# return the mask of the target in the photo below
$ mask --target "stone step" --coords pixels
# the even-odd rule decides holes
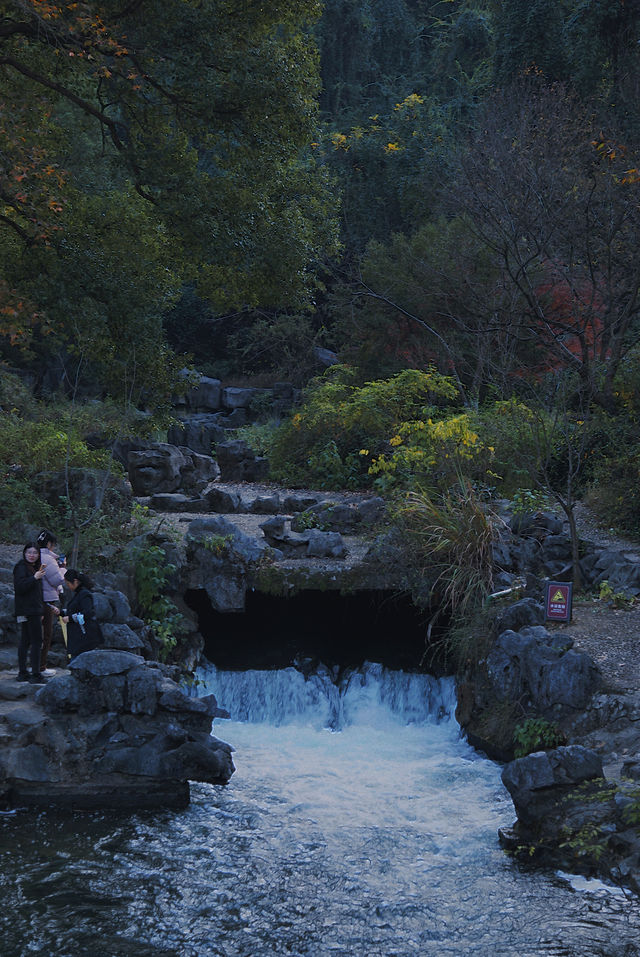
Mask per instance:
[[[17,682],[17,667],[12,669],[0,671],[0,703],[4,702],[15,701],[33,696],[42,685],[31,684],[30,682]],[[61,668],[55,668],[55,676],[63,675],[71,673],[66,669]],[[53,677],[46,679],[49,681],[54,680]]]

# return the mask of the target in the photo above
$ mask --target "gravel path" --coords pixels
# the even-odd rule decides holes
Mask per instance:
[[[602,670],[606,690],[613,692],[640,691],[640,603],[626,609],[618,609],[607,603],[579,598],[574,601],[572,620],[567,626],[552,626],[566,629],[573,638],[576,648],[589,654]],[[580,537],[602,547],[625,551],[630,559],[640,561],[640,543],[618,536],[614,530],[602,526],[583,503],[578,503],[575,512]]]

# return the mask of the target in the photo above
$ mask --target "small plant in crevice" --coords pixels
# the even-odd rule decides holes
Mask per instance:
[[[309,510],[298,513],[293,519],[291,524],[292,530],[300,532],[302,531],[314,529],[324,530],[323,524],[317,514]]]
[[[516,726],[513,734],[514,742],[514,754],[516,758],[521,758],[538,751],[549,750],[565,745],[567,741],[565,734],[558,726],[541,717],[531,717]]]
[[[204,536],[196,541],[198,544],[217,557],[221,557],[228,553],[229,547],[234,538],[232,534],[223,535],[213,534],[208,536]]]
[[[560,849],[569,851],[580,859],[588,859],[599,863],[610,851],[609,841],[611,836],[595,823],[589,823],[574,832],[567,834],[567,839],[560,844]]]
[[[139,609],[146,624],[150,626],[159,645],[159,656],[164,662],[177,643],[180,635],[185,629],[184,621],[175,604],[164,592],[170,575],[176,570],[176,566],[166,561],[166,551],[158,545],[150,545],[135,550],[135,580]]]
[[[614,608],[619,609],[630,609],[636,602],[635,598],[621,591],[615,592],[607,580],[600,582],[598,597],[600,601],[606,602]]]

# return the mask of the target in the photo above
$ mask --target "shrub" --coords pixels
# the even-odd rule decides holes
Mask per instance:
[[[547,509],[551,506],[550,497],[547,493],[539,489],[518,489],[513,495],[511,501],[511,510],[514,515],[525,515],[533,513],[537,511],[543,511]]]
[[[29,388],[19,376],[13,373],[7,372],[5,368],[0,367],[0,410],[9,413],[24,413],[33,407],[33,397]]]
[[[298,314],[282,314],[271,317],[262,316],[230,336],[227,344],[238,368],[253,375],[257,372],[269,373],[272,380],[285,380],[301,386],[318,369],[318,361],[315,350],[318,340],[318,334],[310,317]]]
[[[306,394],[303,406],[275,432],[270,451],[271,472],[274,477],[288,484],[302,486],[367,488],[371,486],[373,478],[369,471],[372,460],[394,449],[389,443],[402,424],[438,415],[438,407],[453,405],[457,400],[457,389],[452,380],[434,371],[406,370],[389,379],[358,384],[356,370],[345,366],[333,366],[321,378],[314,380]]]
[[[518,399],[512,398],[485,404],[473,417],[472,422],[479,434],[479,440],[492,450],[491,473],[504,495],[509,496],[520,490],[529,489],[534,486],[538,462],[550,453],[552,460],[562,461],[563,450],[559,435],[555,442],[552,416],[539,410],[534,411]],[[548,464],[553,468],[553,461]]]
[[[106,468],[111,458],[106,450],[90,450],[75,428],[68,431],[49,421],[33,421],[24,419],[16,415],[9,414],[0,418],[0,466],[20,468],[28,475],[43,471],[58,471],[65,467],[66,462],[70,467],[91,468]]]
[[[238,428],[236,433],[237,437],[245,441],[255,454],[270,457],[271,451],[278,424],[273,420],[261,423],[254,423]]]
[[[0,535],[6,540],[22,539],[26,528],[50,526],[60,535],[65,531],[79,533],[83,560],[100,561],[132,535],[129,528],[130,510],[128,499],[123,499],[116,490],[124,469],[112,458],[108,449],[91,447],[97,436],[106,445],[110,439],[134,434],[145,435],[158,424],[158,420],[130,408],[123,409],[113,401],[74,403],[64,399],[51,403],[35,401],[18,377],[3,373],[0,379],[0,394],[6,410],[0,417]],[[78,481],[78,476],[90,471],[99,476],[107,471],[112,478],[101,508],[96,508],[96,496],[85,493],[89,484]],[[71,503],[60,492],[55,473],[63,473],[68,468]],[[10,403],[10,396],[21,401]]]
[[[5,541],[22,540],[27,532],[27,526],[52,527],[56,525],[54,509],[34,490],[29,481],[23,478],[4,475],[0,480],[0,538]]]
[[[139,606],[143,618],[152,629],[160,647],[159,655],[161,660],[165,661],[177,643],[179,636],[184,630],[184,622],[175,604],[164,592],[170,574],[175,570],[175,566],[166,562],[166,551],[158,545],[149,545],[135,550],[135,581]]]
[[[513,734],[515,747],[514,754],[516,758],[524,757],[529,754],[544,750],[557,748],[566,744],[566,737],[558,726],[540,717],[527,719],[516,727]]]
[[[640,539],[640,447],[631,448],[623,455],[618,455],[603,461],[594,469],[592,482],[586,495],[586,501],[600,519],[608,526],[614,527],[624,534]]]
[[[383,492],[393,488],[407,488],[426,483],[446,489],[462,470],[469,470],[484,477],[493,449],[483,446],[470,424],[470,418],[467,412],[448,416],[434,421],[430,418],[401,423],[396,432],[388,441],[394,451],[389,455],[384,453],[371,461],[369,474],[377,476],[374,483],[377,489]]]

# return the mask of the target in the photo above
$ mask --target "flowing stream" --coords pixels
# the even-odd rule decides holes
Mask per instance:
[[[374,664],[335,683],[328,672],[304,678],[298,671],[223,673],[210,667],[200,673],[199,694],[214,692],[234,720],[216,722],[215,733],[234,745],[237,770],[227,787],[192,785],[192,803],[186,811],[135,815],[18,813],[0,817],[1,957],[254,957],[292,955],[308,957],[434,957],[568,955],[579,957],[632,957],[640,954],[640,906],[618,890],[546,872],[522,871],[497,846],[497,828],[514,820],[513,807],[500,781],[500,767],[476,754],[460,737],[454,718],[453,684],[423,676],[389,672]]]

